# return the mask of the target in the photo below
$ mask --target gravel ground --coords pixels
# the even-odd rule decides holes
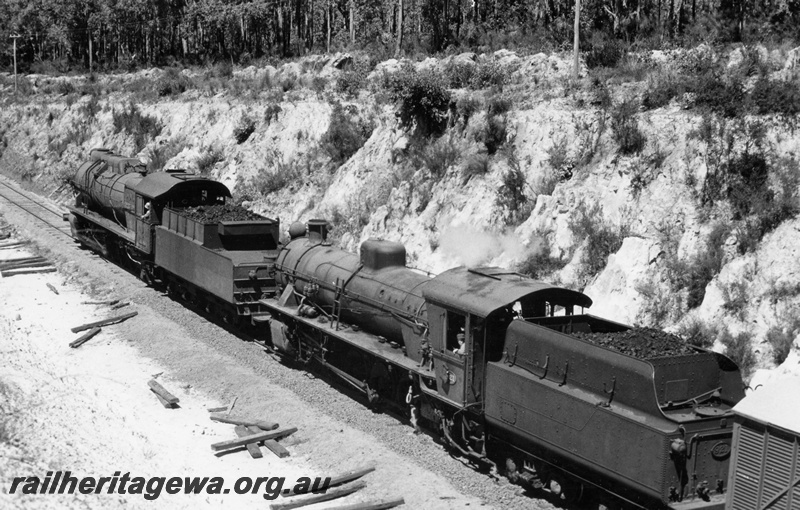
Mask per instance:
[[[477,472],[449,454],[426,435],[413,435],[408,425],[396,417],[371,412],[364,404],[330,383],[301,370],[285,366],[266,352],[260,345],[246,341],[190,311],[181,304],[146,286],[133,276],[85,251],[76,251],[72,244],[43,233],[18,213],[3,210],[7,218],[61,262],[61,269],[84,286],[93,287],[98,297],[120,297],[131,301],[140,313],[138,318],[116,326],[119,336],[127,339],[139,354],[163,366],[171,379],[226,403],[237,397],[236,411],[248,416],[259,416],[300,428],[292,445],[293,459],[311,465],[321,473],[339,472],[373,460],[378,461],[377,480],[371,480],[364,497],[405,496],[410,508],[467,508],[479,506],[541,510],[555,508],[550,502],[529,497],[518,487]]]
[[[650,359],[693,354],[697,352],[688,345],[686,341],[675,335],[652,328],[634,328],[625,332],[602,333],[583,333],[579,332],[573,333],[574,336],[600,346],[634,357],[642,359]]]

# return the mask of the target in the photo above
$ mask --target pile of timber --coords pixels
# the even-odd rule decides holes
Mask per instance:
[[[290,452],[278,442],[279,439],[287,437],[297,431],[297,427],[279,429],[279,424],[268,420],[260,420],[232,417],[225,415],[214,414],[209,417],[214,421],[235,425],[234,431],[238,438],[228,441],[212,444],[211,448],[216,451],[224,453],[244,445],[252,458],[262,458],[263,455],[259,447],[259,443],[263,444],[266,448],[280,458],[290,457]]]
[[[7,260],[0,262],[0,276],[7,277],[16,275],[38,273],[46,273],[55,272],[56,268],[53,266],[52,262],[41,256],[36,256],[32,257],[26,257]],[[0,243],[0,250],[7,246]]]

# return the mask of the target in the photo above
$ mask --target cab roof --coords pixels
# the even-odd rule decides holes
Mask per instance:
[[[163,172],[157,172],[146,175],[134,188],[134,192],[152,200],[167,200],[180,193],[187,188],[197,189],[195,188],[208,189],[218,196],[230,197],[231,194],[227,187],[222,183],[187,173]]]
[[[465,267],[459,267],[443,272],[424,285],[423,294],[427,300],[470,313],[482,317],[486,317],[496,310],[506,307],[526,297],[532,297],[564,305],[570,304],[586,308],[591,306],[592,300],[583,293],[551,285],[531,279],[515,272],[495,267],[470,269]]]

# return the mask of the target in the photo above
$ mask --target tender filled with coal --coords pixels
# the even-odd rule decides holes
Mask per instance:
[[[607,333],[587,333],[579,332],[573,333],[574,336],[599,346],[641,359],[650,359],[698,353],[686,341],[675,335],[652,328],[633,328],[627,331]]]
[[[266,218],[250,211],[243,207],[232,204],[215,204],[217,205],[191,207],[187,208],[182,211],[183,215],[191,219],[205,224],[212,223],[217,223],[221,221],[258,221],[265,220]]]

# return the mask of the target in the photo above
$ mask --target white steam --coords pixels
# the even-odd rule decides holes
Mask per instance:
[[[532,243],[524,241],[512,233],[494,233],[482,231],[472,227],[460,225],[448,227],[441,235],[439,239],[439,250],[444,257],[454,262],[455,265],[463,265],[467,267],[476,267],[484,265],[496,265],[507,267],[514,265],[539,249],[539,243]]]

